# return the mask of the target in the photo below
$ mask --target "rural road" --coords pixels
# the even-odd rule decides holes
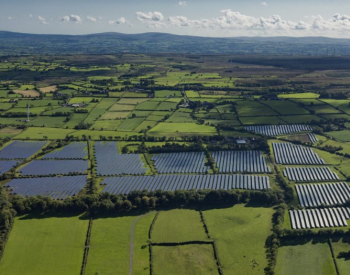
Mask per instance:
[[[132,275],[133,267],[133,252],[134,244],[133,240],[134,236],[134,228],[137,221],[138,221],[145,216],[151,213],[151,212],[144,214],[138,217],[134,220],[132,224],[131,229],[130,252],[130,256],[129,271],[129,275]]]

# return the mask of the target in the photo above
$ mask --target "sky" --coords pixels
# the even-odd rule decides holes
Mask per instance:
[[[292,0],[218,0],[214,1],[202,0],[175,1],[169,0],[31,0],[0,0],[0,30],[28,33],[49,34],[86,34],[108,32],[135,33],[154,32],[161,32],[177,34],[216,37],[257,36],[322,36],[350,38],[350,1],[346,0]]]

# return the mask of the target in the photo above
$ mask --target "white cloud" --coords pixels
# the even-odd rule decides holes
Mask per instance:
[[[82,18],[81,20],[80,16],[76,15],[72,15],[74,14],[68,16],[64,16],[59,20],[62,22],[67,22],[82,23]]]
[[[87,19],[88,21],[96,23],[97,22],[97,18],[91,16],[87,16]]]
[[[28,15],[30,16],[28,17],[33,18],[33,15],[31,14]]]
[[[268,6],[267,2],[261,2],[261,5],[264,6]]]
[[[10,16],[8,16],[7,19],[9,20],[13,20],[14,18]]]
[[[147,27],[156,28],[163,27],[167,25],[162,21],[164,21],[164,17],[162,13],[156,11],[154,12],[150,12],[146,13],[142,12],[136,12],[136,18],[140,21],[144,23]]]
[[[187,4],[187,1],[179,1],[178,4],[180,6],[184,6],[182,7],[187,6],[188,2]]]
[[[120,18],[116,20],[112,20],[108,22],[108,24],[112,25],[116,24],[114,25],[120,25],[129,24],[127,25],[132,26],[130,22],[125,19],[124,17],[120,17]]]
[[[44,17],[38,16],[38,18],[41,23],[47,25],[45,24],[49,24]]]

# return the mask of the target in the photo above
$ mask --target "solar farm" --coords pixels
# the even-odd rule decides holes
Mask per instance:
[[[274,151],[275,159],[278,164],[287,164],[291,165],[295,164],[300,165],[325,164],[324,160],[320,158],[317,154],[313,152],[311,148],[304,147],[299,145],[295,145],[287,143],[272,143]]]
[[[270,173],[271,171],[270,167],[268,167],[265,158],[261,152],[251,151],[234,152],[232,151],[219,151],[212,154],[220,173],[232,173],[239,172],[262,173]]]
[[[97,166],[96,173],[101,176],[120,175],[138,175],[145,174],[146,170],[147,169],[143,168],[144,164],[141,159],[140,155],[136,154],[126,154],[128,155],[119,154],[117,142],[97,142],[94,147],[95,151],[94,150],[96,164]]]
[[[292,229],[303,229],[335,227],[348,227],[347,219],[348,221],[350,218],[350,208],[339,207],[341,208],[329,208],[319,209],[297,210],[290,210],[289,212],[291,220]]]
[[[321,72],[298,69],[289,74],[286,83],[306,83],[292,86],[277,92],[284,84],[280,75],[291,69],[245,63],[228,62],[228,56],[212,56],[212,61],[192,55],[164,57],[125,53],[118,55],[107,55],[102,61],[93,56],[63,56],[52,63],[46,63],[51,57],[46,55],[35,57],[32,73],[38,81],[25,80],[25,84],[13,79],[27,73],[30,67],[21,69],[27,57],[10,56],[6,66],[0,64],[0,73],[8,78],[0,83],[0,273],[13,275],[80,274],[84,275],[107,274],[171,275],[180,274],[221,274],[284,275],[305,274],[301,268],[289,273],[274,267],[288,261],[292,267],[311,255],[323,273],[311,267],[307,274],[346,275],[350,269],[347,253],[350,249],[350,98],[335,98],[335,94],[323,94],[331,85],[323,85],[320,92],[291,92],[308,86],[307,82],[320,77]],[[327,81],[337,74],[336,87],[348,87],[346,72],[327,71]],[[318,257],[320,246],[323,250],[323,258]],[[332,268],[323,268],[324,259]],[[38,97],[23,97],[30,92]],[[91,59],[97,66],[87,66]],[[267,82],[278,86],[270,89]],[[254,74],[245,74],[254,67]],[[48,75],[58,83],[51,83]],[[301,60],[289,66],[298,66]],[[63,74],[69,68],[67,79]]]
[[[86,176],[67,176],[63,177],[54,177],[32,178],[14,179],[9,182],[4,186],[10,190],[11,194],[17,194],[25,196],[37,196],[39,195],[52,197],[54,199],[62,200],[68,197],[75,196],[85,187],[86,183]]]
[[[165,191],[210,189],[215,190],[247,189],[252,190],[259,190],[270,189],[270,185],[269,178],[265,176],[237,175],[162,175],[157,176],[133,177],[108,177],[101,183],[107,187],[102,191],[114,194],[128,194],[133,191],[140,190],[146,190],[153,191],[160,190]]]
[[[41,148],[47,144],[47,142],[39,141],[34,142],[30,141],[26,142],[27,141],[13,141],[12,143],[6,146],[2,149],[0,151],[0,159],[26,159],[30,157],[39,151]]]
[[[151,159],[153,161],[158,173],[204,173],[209,171],[209,167],[205,167],[205,158],[203,152],[191,152],[189,153],[171,153],[165,154],[153,155]]]
[[[305,182],[312,181],[310,182],[319,181],[326,181],[339,180],[339,179],[338,175],[334,172],[333,173],[329,167],[317,167],[303,168],[299,167],[295,168],[287,167],[283,172],[286,177],[288,177],[289,180],[297,182]]]

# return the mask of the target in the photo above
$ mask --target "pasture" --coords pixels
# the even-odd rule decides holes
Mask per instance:
[[[265,250],[265,242],[267,238],[271,233],[272,225],[271,221],[274,210],[271,208],[266,208],[255,206],[251,207],[242,204],[228,208],[207,210],[203,211],[204,220],[207,225],[210,236],[216,240],[216,244],[220,261],[223,267],[223,272],[229,274],[263,274],[264,269],[267,265]],[[247,238],[247,236],[255,236],[252,238]]]
[[[201,220],[199,212],[194,210],[184,209],[172,209],[174,210],[163,211],[159,212],[159,214],[153,228],[151,238],[152,242],[159,243],[174,243],[192,241],[199,241],[206,240],[207,236],[204,229],[204,226]]]
[[[326,240],[322,241],[316,241],[309,241],[306,243],[297,243],[287,244],[280,247],[278,253],[276,269],[275,270],[276,274],[285,275],[305,274],[310,275],[336,275],[336,271],[333,262],[331,252]]]
[[[153,246],[152,251],[152,256],[154,268],[154,275],[161,275],[165,274],[170,275],[184,274],[203,275],[215,275],[219,274],[214,258],[214,254],[212,245],[208,244],[204,244],[200,245],[196,244],[189,244],[191,245],[168,246]]]
[[[21,216],[16,218],[11,234],[6,246],[6,251],[3,256],[0,265],[0,273],[4,275],[19,275],[23,274],[34,275],[45,275],[50,274],[55,275],[70,274],[74,275],[80,273],[84,250],[86,234],[89,221],[82,216]]]
[[[99,217],[93,220],[93,224],[91,234],[89,254],[85,274],[88,275],[95,275],[96,273],[103,274],[128,274],[129,270],[130,249],[131,227],[132,223],[138,216],[118,216],[116,217]]]

